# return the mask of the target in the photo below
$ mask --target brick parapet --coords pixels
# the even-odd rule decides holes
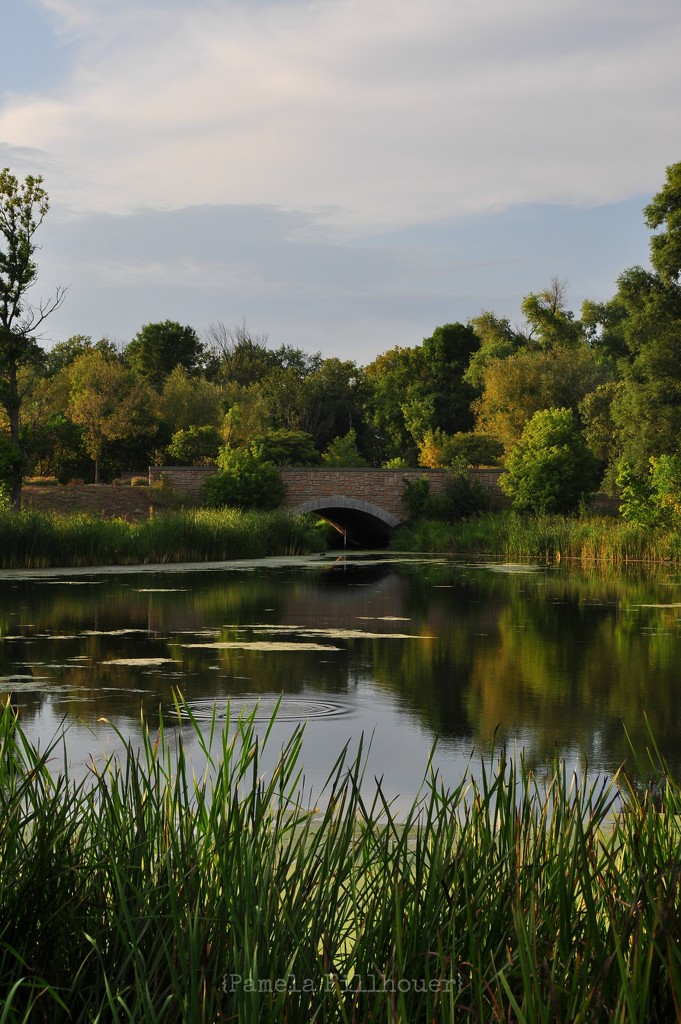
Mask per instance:
[[[439,493],[444,489],[448,475],[446,470],[409,468],[394,469],[305,467],[281,467],[279,471],[286,489],[285,506],[295,508],[312,499],[339,496],[370,502],[401,518],[406,518],[407,512],[404,493],[405,482],[425,477],[429,481],[431,494]],[[149,467],[149,484],[155,484],[165,478],[176,493],[198,500],[204,481],[216,472],[215,467]],[[469,471],[490,495],[494,506],[502,505],[505,499],[499,486],[500,469],[477,469]]]

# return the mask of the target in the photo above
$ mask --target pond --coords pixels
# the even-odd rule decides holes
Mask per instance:
[[[282,701],[270,745],[277,751],[299,721],[306,722],[303,752],[306,784],[317,793],[345,743],[354,755],[361,736],[370,744],[365,775],[368,784],[381,777],[387,797],[408,805],[420,787],[436,737],[434,763],[446,784],[456,785],[469,762],[505,742],[524,749],[529,764],[540,769],[558,751],[572,767],[609,775],[630,755],[630,742],[642,752],[650,729],[673,772],[681,775],[681,569],[672,566],[652,574],[643,570],[578,572],[563,565],[519,565],[380,553],[141,568],[0,572],[0,692],[11,695],[25,732],[43,748],[64,729],[65,754],[74,772],[87,772],[92,757],[100,763],[127,738],[139,737],[141,711],[156,725],[161,714],[168,732],[183,736],[198,763],[200,755],[193,729],[178,721],[174,697],[179,693],[206,732],[214,712],[219,726],[243,709],[255,711],[263,730],[279,697]]]

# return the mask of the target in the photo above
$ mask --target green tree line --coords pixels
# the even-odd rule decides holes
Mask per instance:
[[[623,515],[653,524],[681,517],[681,162],[667,167],[665,183],[643,212],[650,234],[650,265],[627,268],[619,276],[614,296],[606,302],[586,301],[578,314],[567,308],[565,283],[557,279],[522,300],[518,325],[486,309],[467,323],[454,322],[437,327],[417,345],[391,348],[366,365],[284,345],[275,346],[242,323],[233,328],[217,322],[204,331],[173,321],[145,324],[126,345],[78,334],[47,349],[36,330],[64,297],[64,289],[35,309],[25,299],[37,276],[35,237],[49,206],[40,177],[19,181],[5,168],[0,179],[0,477],[18,505],[22,478],[31,475],[100,482],[155,464],[238,464],[234,453],[243,450],[275,464],[458,467],[465,465],[503,465],[503,486],[519,509],[568,512],[597,487],[621,495]]]

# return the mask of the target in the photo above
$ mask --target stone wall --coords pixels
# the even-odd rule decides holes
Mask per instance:
[[[102,484],[83,485],[56,485],[50,486],[24,485],[22,492],[22,505],[46,512],[68,514],[82,512],[107,518],[122,518],[132,522],[148,518],[151,512],[159,512],[168,508],[174,508],[176,504],[172,497],[149,487],[118,486]]]

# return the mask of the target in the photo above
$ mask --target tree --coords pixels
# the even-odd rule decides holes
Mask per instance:
[[[268,338],[266,334],[250,334],[245,320],[234,328],[227,328],[222,322],[212,323],[204,333],[207,351],[207,363],[210,377],[223,384],[235,384],[246,387],[261,381],[277,362],[274,355],[267,345]]]
[[[102,338],[94,344],[92,338],[86,335],[74,335],[65,341],[56,343],[46,354],[44,366],[45,373],[49,377],[53,377],[71,365],[75,359],[86,351],[95,350],[99,351],[112,360],[117,359],[122,362],[124,358],[115,343],[106,338]]]
[[[190,373],[195,373],[201,368],[204,352],[203,344],[192,327],[184,326],[177,322],[167,320],[162,322],[145,324],[124,350],[125,359],[128,365],[155,387],[160,387],[176,366],[182,366]]]
[[[664,226],[664,230],[653,236],[650,243],[651,253],[651,263],[664,285],[678,284],[681,271],[681,161],[666,168],[666,181],[662,188],[645,208],[644,213],[646,225],[653,230]]]
[[[72,421],[83,428],[85,448],[95,464],[95,483],[99,483],[101,458],[107,442],[139,435],[149,430],[152,425],[151,409],[153,405],[152,397],[147,386],[118,362],[109,359],[100,351],[87,351],[77,358],[70,367],[71,390],[68,410]]]
[[[497,466],[503,454],[503,445],[496,439],[480,434],[470,432],[448,435],[439,430],[427,432],[419,448],[419,464],[425,467],[438,468],[463,465],[472,467],[489,466]]]
[[[16,509],[20,508],[23,465],[23,454],[20,444],[21,408],[26,392],[21,380],[21,371],[38,367],[44,357],[36,336],[46,318],[63,302],[65,289],[60,287],[52,298],[33,306],[26,301],[27,293],[37,280],[36,247],[35,236],[49,209],[49,200],[40,176],[27,176],[22,183],[5,167],[0,173],[0,401],[7,414],[9,426],[9,442],[13,449],[10,494],[12,506]],[[24,385],[31,386],[31,375],[24,374]]]
[[[607,303],[587,305],[585,312],[589,322],[589,334],[616,365],[621,385],[612,395],[608,413],[614,429],[607,475],[612,479],[620,462],[628,467],[627,472],[637,474],[643,484],[648,474],[650,458],[678,453],[681,434],[681,285],[681,167],[681,163],[668,167],[666,182],[644,211],[647,226],[658,230],[650,239],[651,270],[637,266],[627,269],[618,277],[616,295]]]
[[[159,416],[171,434],[197,426],[221,427],[224,417],[224,397],[220,388],[214,383],[200,376],[192,376],[182,364],[176,366],[164,380],[159,400]]]
[[[324,453],[323,458],[325,465],[333,467],[367,467],[367,462],[358,450],[355,430],[351,429],[344,437],[337,437],[333,440]]]
[[[564,407],[576,410],[585,396],[603,382],[606,372],[593,353],[584,343],[574,348],[560,346],[551,351],[522,349],[503,359],[492,359],[484,369],[484,388],[481,397],[474,403],[477,432],[496,438],[508,449],[519,440],[525,426],[535,413],[544,409]]]
[[[576,508],[580,500],[592,490],[596,483],[597,475],[596,460],[587,447],[572,409],[550,408],[536,412],[525,427],[519,441],[511,450],[506,463],[506,473],[501,476],[501,488],[512,498],[514,507],[523,511],[540,512],[567,512]]]
[[[276,466],[315,466],[321,464],[321,457],[315,446],[311,435],[303,431],[294,431],[282,428],[275,430],[271,430],[253,438],[250,446],[251,450],[257,452],[263,459],[272,463]]]
[[[438,428],[448,433],[469,430],[473,424],[471,402],[476,396],[476,389],[463,378],[473,354],[479,348],[479,339],[472,328],[458,323],[437,327],[431,336],[414,348],[395,348],[379,356],[365,368],[366,378],[372,390],[369,400],[369,421],[376,435],[376,450],[373,454],[374,461],[381,462],[393,457],[405,457],[415,463],[417,448],[426,432]]]

